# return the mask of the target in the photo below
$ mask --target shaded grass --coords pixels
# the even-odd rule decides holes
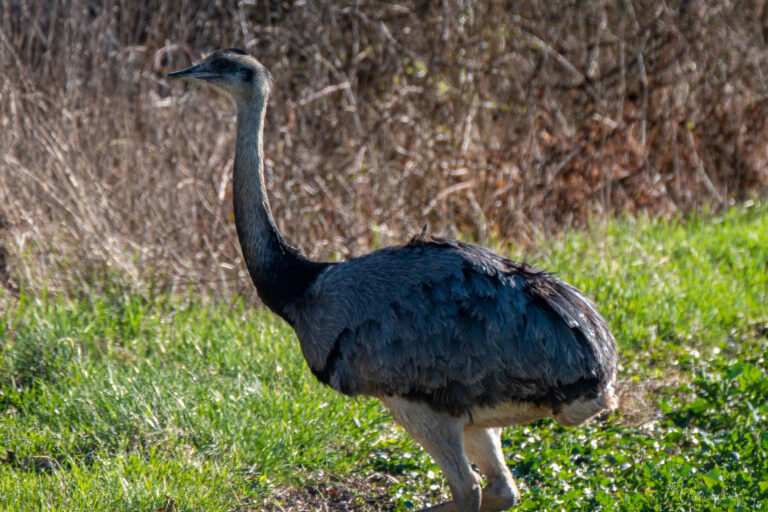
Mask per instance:
[[[293,510],[348,506],[361,510],[407,510],[440,499],[446,491],[438,470],[373,400],[346,400],[318,384],[308,371],[290,329],[270,315],[238,304],[205,304],[198,298],[144,297],[114,293],[75,300],[25,296],[5,309],[0,337],[0,507],[9,510],[259,510],[280,505]],[[542,251],[527,258],[589,292],[607,317],[621,347],[623,390],[652,396],[626,404],[620,414],[597,424],[566,430],[546,420],[532,426],[507,429],[504,442],[509,464],[525,489],[521,510],[753,510],[765,507],[768,496],[768,366],[765,355],[768,344],[768,206],[737,208],[723,215],[674,223],[627,219],[601,225],[542,244]]]

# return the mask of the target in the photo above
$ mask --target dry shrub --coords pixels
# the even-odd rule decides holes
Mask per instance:
[[[0,3],[0,212],[10,224],[5,239],[16,280],[26,287],[77,291],[117,280],[131,286],[202,287],[228,294],[246,286],[231,220],[230,185],[233,145],[233,112],[226,100],[200,87],[167,83],[162,74],[219,47],[244,46],[272,69],[277,85],[268,116],[268,179],[277,219],[289,238],[317,258],[356,255],[374,246],[401,241],[428,222],[432,231],[525,244],[533,234],[582,225],[591,216],[623,211],[671,215],[707,204],[717,207],[764,192],[768,181],[768,106],[764,97],[766,11],[765,2],[699,1],[511,2],[458,0],[400,2],[196,1],[61,0],[53,3],[10,0]]]

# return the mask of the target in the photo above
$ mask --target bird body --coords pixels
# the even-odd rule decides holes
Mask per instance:
[[[614,372],[615,353],[608,329],[591,304],[578,291],[549,274],[512,262],[478,246],[440,239],[416,239],[403,246],[383,249],[324,269],[299,300],[286,308],[285,315],[295,328],[308,364],[318,379],[346,395],[401,396],[426,403],[435,409],[459,416],[478,406],[493,406],[511,401],[544,405],[556,412],[573,399],[598,396]]]
[[[446,475],[454,500],[432,510],[486,511],[503,510],[516,502],[519,494],[501,453],[500,427],[550,416],[567,425],[580,424],[599,412],[615,407],[616,347],[608,327],[591,302],[576,289],[552,275],[500,256],[482,247],[445,239],[418,237],[401,246],[386,248],[339,263],[311,261],[284,240],[273,219],[264,181],[263,129],[266,106],[272,83],[268,70],[240,49],[217,51],[197,65],[168,75],[201,79],[231,95],[237,104],[238,122],[233,186],[237,232],[248,270],[264,304],[294,327],[310,369],[320,381],[347,395],[366,395],[379,398],[397,420],[434,458]],[[489,482],[484,490],[470,463],[474,463]]]

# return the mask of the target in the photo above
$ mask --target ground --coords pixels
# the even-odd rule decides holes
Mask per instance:
[[[342,398],[313,380],[290,328],[266,312],[231,301],[128,292],[118,285],[112,293],[66,298],[51,295],[4,297],[0,338],[0,509],[207,511],[314,510],[410,510],[443,499],[448,493],[439,471],[375,401]],[[505,430],[506,458],[524,493],[520,510],[768,510],[768,206],[750,205],[723,213],[673,222],[627,219],[596,225],[587,231],[544,242],[525,259],[557,273],[592,296],[609,322],[621,349],[621,410],[583,427],[566,429],[550,421]]]

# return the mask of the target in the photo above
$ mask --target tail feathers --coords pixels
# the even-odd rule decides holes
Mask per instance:
[[[615,391],[614,383],[610,382],[595,398],[581,398],[573,401],[563,406],[555,416],[557,421],[566,426],[575,426],[584,423],[598,414],[604,412],[609,412],[618,408],[618,398]]]

